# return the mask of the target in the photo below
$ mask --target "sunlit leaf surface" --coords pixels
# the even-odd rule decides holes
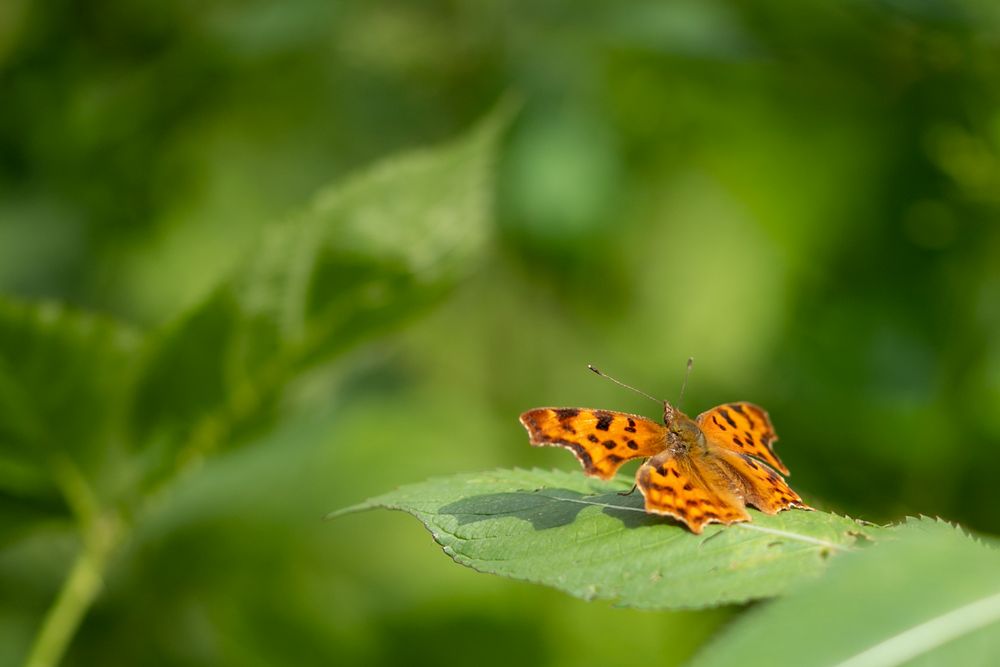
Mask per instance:
[[[776,595],[822,572],[830,558],[852,549],[859,535],[873,531],[848,518],[820,512],[788,511],[771,517],[752,510],[753,522],[725,527],[710,525],[700,537],[666,519],[644,513],[640,495],[618,495],[630,487],[622,482],[596,482],[576,473],[554,471],[498,470],[436,479],[407,486],[334,514],[378,507],[407,511],[423,522],[446,553],[457,562],[477,570],[552,586],[586,599],[605,598],[622,605],[646,608],[697,608]]]

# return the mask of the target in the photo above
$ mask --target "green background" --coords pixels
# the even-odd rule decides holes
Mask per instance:
[[[0,291],[17,300],[57,300],[155,331],[203,300],[253,246],[264,226],[302,209],[317,188],[402,150],[441,143],[462,134],[509,93],[523,102],[498,155],[494,231],[486,251],[454,289],[432,307],[301,376],[242,447],[225,450],[180,478],[153,508],[111,564],[106,588],[69,649],[66,665],[438,664],[449,656],[472,656],[477,664],[679,664],[738,610],[650,613],[580,602],[555,591],[473,573],[444,557],[417,522],[398,514],[368,513],[322,522],[325,512],[433,475],[512,466],[576,468],[568,452],[530,449],[516,415],[539,405],[576,405],[659,414],[655,405],[586,373],[587,362],[651,393],[675,400],[688,355],[697,359],[681,408],[693,414],[725,400],[751,400],[769,409],[794,488],[815,506],[882,523],[918,513],[949,518],[980,532],[1000,533],[996,472],[1000,467],[1000,73],[1000,14],[991,2],[441,2],[74,2],[9,0],[0,5]],[[1,521],[28,525],[0,542],[0,664],[20,661],[78,546],[60,501],[30,502],[8,487],[0,492]]]

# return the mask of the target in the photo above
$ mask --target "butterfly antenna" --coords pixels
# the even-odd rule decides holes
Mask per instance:
[[[693,357],[689,357],[687,364],[686,370],[680,393],[677,404],[680,405],[684,394],[689,376],[693,366]]]
[[[665,402],[642,391],[624,383],[604,373],[592,365],[588,365],[588,369],[600,376],[610,380],[615,383],[625,388],[629,389],[654,401],[661,405]]]

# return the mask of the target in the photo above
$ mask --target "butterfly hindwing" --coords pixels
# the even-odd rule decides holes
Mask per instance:
[[[612,478],[619,467],[629,459],[654,456],[665,448],[666,430],[662,425],[640,416],[619,412],[578,408],[541,408],[524,412],[519,419],[529,433],[531,444],[537,446],[561,446],[570,449],[582,464],[587,475],[607,479]]]
[[[643,464],[637,472],[636,483],[645,498],[646,512],[671,516],[687,525],[692,532],[700,535],[705,524],[714,522],[727,524],[750,520],[741,498],[732,491],[728,480],[720,477],[718,470],[700,465],[699,461],[685,455],[678,456],[670,452],[664,452]]]
[[[731,480],[732,486],[745,502],[768,514],[773,514],[792,507],[811,510],[787,484],[782,477],[768,466],[755,460],[750,456],[726,450],[715,450],[714,459],[718,465]]]
[[[778,438],[766,412],[756,405],[746,402],[736,402],[718,406],[699,415],[696,421],[708,440],[716,446],[760,459],[785,475],[789,474],[788,470],[773,451],[773,444]]]

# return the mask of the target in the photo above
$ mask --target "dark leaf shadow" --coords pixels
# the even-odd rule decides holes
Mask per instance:
[[[674,523],[667,518],[646,514],[643,510],[643,500],[641,495],[622,496],[616,493],[588,495],[562,488],[539,489],[479,495],[465,498],[442,507],[438,513],[454,516],[460,526],[504,516],[513,516],[531,523],[535,530],[544,530],[570,524],[575,520],[580,511],[589,506],[599,506],[606,515],[619,519],[625,528],[630,529],[648,526]]]
[[[439,513],[454,516],[460,526],[506,516],[513,516],[530,522],[535,530],[543,530],[566,525],[573,522],[578,514],[587,504],[579,500],[586,497],[577,492],[566,489],[540,489],[511,492],[485,494],[461,499],[440,508]]]
[[[633,529],[650,526],[661,525],[674,525],[678,523],[669,517],[646,513],[644,509],[644,500],[642,495],[636,492],[628,496],[617,495],[594,497],[598,501],[607,504],[602,511],[607,515],[620,520],[626,529]]]

